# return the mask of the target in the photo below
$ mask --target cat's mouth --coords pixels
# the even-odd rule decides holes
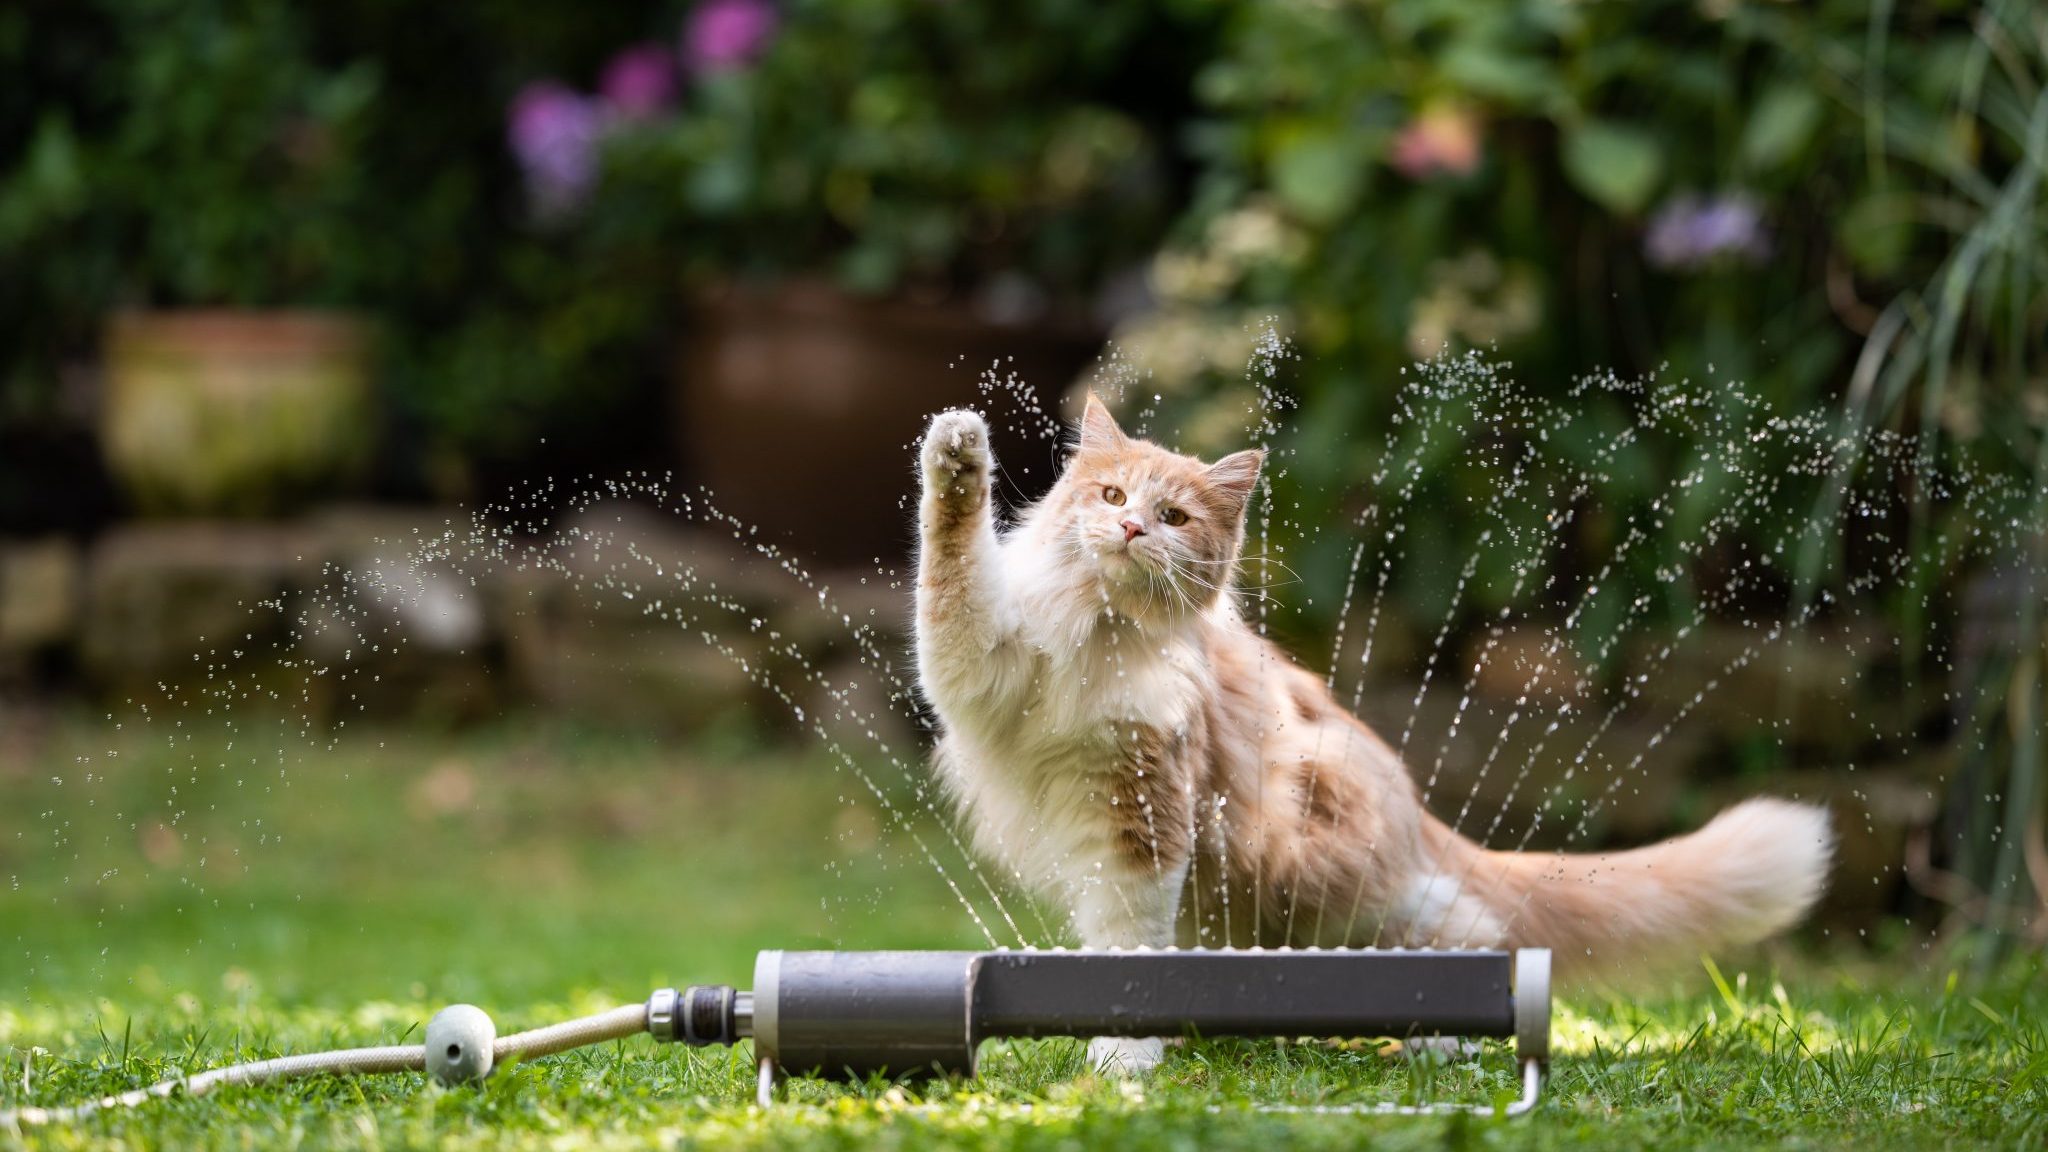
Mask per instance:
[[[1139,548],[1136,541],[1129,541],[1117,538],[1099,540],[1094,550],[1099,567],[1107,574],[1119,578],[1131,578],[1148,577],[1163,570],[1163,566],[1157,559]]]

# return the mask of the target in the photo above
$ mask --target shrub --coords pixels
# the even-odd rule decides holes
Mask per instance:
[[[1794,6],[1707,2],[1463,4],[1447,0],[1395,0],[1372,4],[1249,3],[1230,6],[1222,47],[1195,80],[1205,114],[1190,135],[1202,163],[1193,208],[1152,270],[1162,309],[1126,331],[1195,438],[1239,434],[1246,340],[1214,338],[1275,315],[1303,353],[1284,378],[1302,407],[1288,467],[1309,523],[1341,519],[1344,496],[1370,474],[1406,362],[1444,350],[1483,349],[1508,360],[1532,393],[1597,408],[1576,424],[1593,443],[1634,419],[1636,400],[1608,389],[1571,390],[1585,372],[1739,381],[1786,413],[1839,407],[1842,422],[1922,433],[1930,456],[1955,444],[2008,475],[2029,469],[2048,410],[2048,388],[2031,368],[2048,350],[2048,295],[2040,289],[2044,53],[2024,4],[1905,3],[1876,10],[1848,0]],[[1629,456],[1604,475],[1598,501],[1614,515],[1640,514],[1694,458],[1682,444]],[[1430,556],[1466,555],[1484,524],[1455,493],[1455,477],[1433,473],[1421,481],[1446,514],[1428,526]],[[1404,595],[1422,605],[1440,597],[1445,573],[1410,565]],[[1310,562],[1321,587],[1340,578],[1347,552],[1327,540]],[[1646,583],[1689,523],[1671,517],[1664,547],[1642,553]],[[1756,523],[1750,538],[1762,541],[1785,525]]]

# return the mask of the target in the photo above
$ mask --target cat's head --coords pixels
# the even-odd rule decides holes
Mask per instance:
[[[1124,434],[1097,396],[1088,396],[1078,446],[1045,504],[1071,562],[1091,567],[1111,607],[1135,617],[1174,617],[1204,611],[1221,598],[1234,580],[1249,500],[1257,483],[1264,452],[1256,449],[1238,452],[1211,464]]]

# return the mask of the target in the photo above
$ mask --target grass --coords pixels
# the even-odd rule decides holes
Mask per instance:
[[[230,1060],[409,1039],[441,1003],[475,1000],[511,1029],[638,999],[657,984],[745,980],[758,947],[977,947],[983,940],[906,832],[839,798],[864,791],[813,754],[714,742],[683,758],[653,739],[555,729],[503,728],[458,737],[369,732],[317,753],[270,740],[251,767],[221,741],[182,742],[156,730],[73,724],[0,762],[0,947],[0,1106],[72,1101]],[[417,1074],[242,1088],[0,1138],[0,1147],[1015,1147],[1756,1147],[2041,1147],[2048,1139],[2048,996],[2036,958],[1970,985],[1920,957],[1837,950],[1721,958],[1635,994],[1574,990],[1560,1003],[1549,1102],[1525,1121],[1262,1115],[1254,1104],[1444,1098],[1486,1102],[1513,1090],[1504,1049],[1439,1065],[1389,1058],[1370,1046],[1225,1042],[1184,1045],[1151,1080],[1125,1083],[1088,1074],[1076,1041],[991,1045],[977,1081],[840,1085],[795,1080],[775,1110],[755,1111],[746,1052],[659,1048],[643,1038],[517,1065],[479,1089],[437,1090]],[[890,794],[903,810],[924,811],[907,782]],[[923,822],[910,828],[945,852],[943,830]]]

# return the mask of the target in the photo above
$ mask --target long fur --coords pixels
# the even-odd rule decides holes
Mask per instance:
[[[1233,593],[1246,512],[1262,458],[1246,451],[1210,465],[1125,435],[1091,396],[1075,455],[1051,492],[1002,533],[989,502],[995,464],[981,417],[960,410],[935,417],[923,442],[916,645],[921,686],[943,724],[935,763],[980,852],[1071,917],[1073,931],[1087,946],[1252,945],[1552,946],[1564,963],[1614,965],[1759,939],[1798,921],[1822,892],[1834,842],[1822,810],[1778,800],[1750,800],[1695,832],[1645,849],[1597,855],[1491,852],[1459,836],[1428,813],[1398,756],[1311,676],[1241,620]]]

